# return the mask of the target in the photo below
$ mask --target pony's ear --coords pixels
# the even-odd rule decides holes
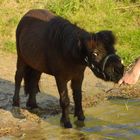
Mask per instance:
[[[101,42],[106,45],[106,46],[111,45],[111,46],[115,44],[116,41],[115,36],[112,31],[106,30],[102,30],[104,31],[101,31],[95,34],[94,36],[94,40],[98,42]]]

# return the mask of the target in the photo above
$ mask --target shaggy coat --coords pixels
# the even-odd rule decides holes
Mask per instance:
[[[69,102],[67,86],[67,82],[71,80],[71,87],[73,92],[73,96],[75,104],[75,115],[79,120],[83,121],[85,117],[83,112],[81,100],[82,101],[81,89],[82,91],[82,84],[84,76],[84,72],[87,65],[93,71],[96,76],[104,80],[109,81],[117,82],[122,76],[123,72],[123,65],[122,65],[119,57],[115,54],[115,50],[113,46],[115,42],[115,38],[111,31],[103,31],[96,33],[89,33],[82,29],[71,23],[67,20],[55,15],[50,12],[46,10],[31,10],[25,14],[19,23],[16,32],[16,36],[17,56],[18,54],[17,63],[17,70],[15,76],[15,93],[13,99],[13,106],[19,106],[19,92],[22,79],[24,79],[25,91],[29,96],[27,103],[27,107],[33,108],[37,107],[36,100],[36,93],[39,92],[39,88],[38,83],[40,79],[41,74],[44,73],[49,74],[54,76],[57,84],[58,91],[60,95],[60,105],[62,108],[62,116],[61,121],[63,122],[64,126],[68,128],[72,127],[69,117]]]

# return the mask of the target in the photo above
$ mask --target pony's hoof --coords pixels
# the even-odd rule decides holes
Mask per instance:
[[[60,122],[63,127],[66,128],[72,128],[72,125],[70,121],[66,121],[65,119],[65,121],[61,118]]]
[[[70,122],[66,122],[65,124],[64,122],[64,127],[67,128],[72,128],[72,124]]]
[[[84,121],[85,120],[85,116],[83,114],[82,116],[78,116],[78,121]]]
[[[27,102],[26,105],[27,109],[31,110],[34,109],[38,108],[38,105],[36,104],[32,104]]]
[[[16,118],[21,119],[25,119],[25,117],[21,112],[19,107],[13,106],[12,111],[11,109],[12,115]]]
[[[78,127],[76,128],[81,128],[85,126],[85,125],[84,121],[81,121],[77,120],[73,123]]]
[[[85,119],[85,117],[83,113],[76,114],[75,112],[74,118],[75,117],[77,117],[78,121],[84,121]]]

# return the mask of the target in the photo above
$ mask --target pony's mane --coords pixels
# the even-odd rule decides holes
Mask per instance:
[[[91,37],[90,33],[89,33],[83,29],[70,22],[69,21],[58,16],[55,16],[54,18],[50,20],[47,24],[47,36],[49,40],[49,42],[59,49],[61,49],[63,53],[63,55],[67,56],[68,55],[72,55],[72,57],[78,57],[80,56],[77,56],[79,51],[78,50],[78,41],[80,40],[84,40],[91,39]]]

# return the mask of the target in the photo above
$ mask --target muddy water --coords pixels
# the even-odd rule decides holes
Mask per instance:
[[[75,120],[71,114],[71,118],[73,125],[73,129],[65,129],[60,126],[60,121],[59,123],[60,115],[57,115],[49,117],[48,118],[43,120],[38,127],[38,128],[32,131],[25,132],[19,137],[6,137],[2,139],[5,140],[14,140],[18,139],[27,140],[76,140],[110,140],[114,139],[125,140],[139,140],[140,138],[140,110],[139,108],[140,104],[140,100],[138,99],[131,99],[127,100],[121,99],[113,99],[106,101],[103,103],[98,104],[96,107],[93,107],[85,109],[86,114],[85,112],[86,118],[85,123],[83,124]]]

